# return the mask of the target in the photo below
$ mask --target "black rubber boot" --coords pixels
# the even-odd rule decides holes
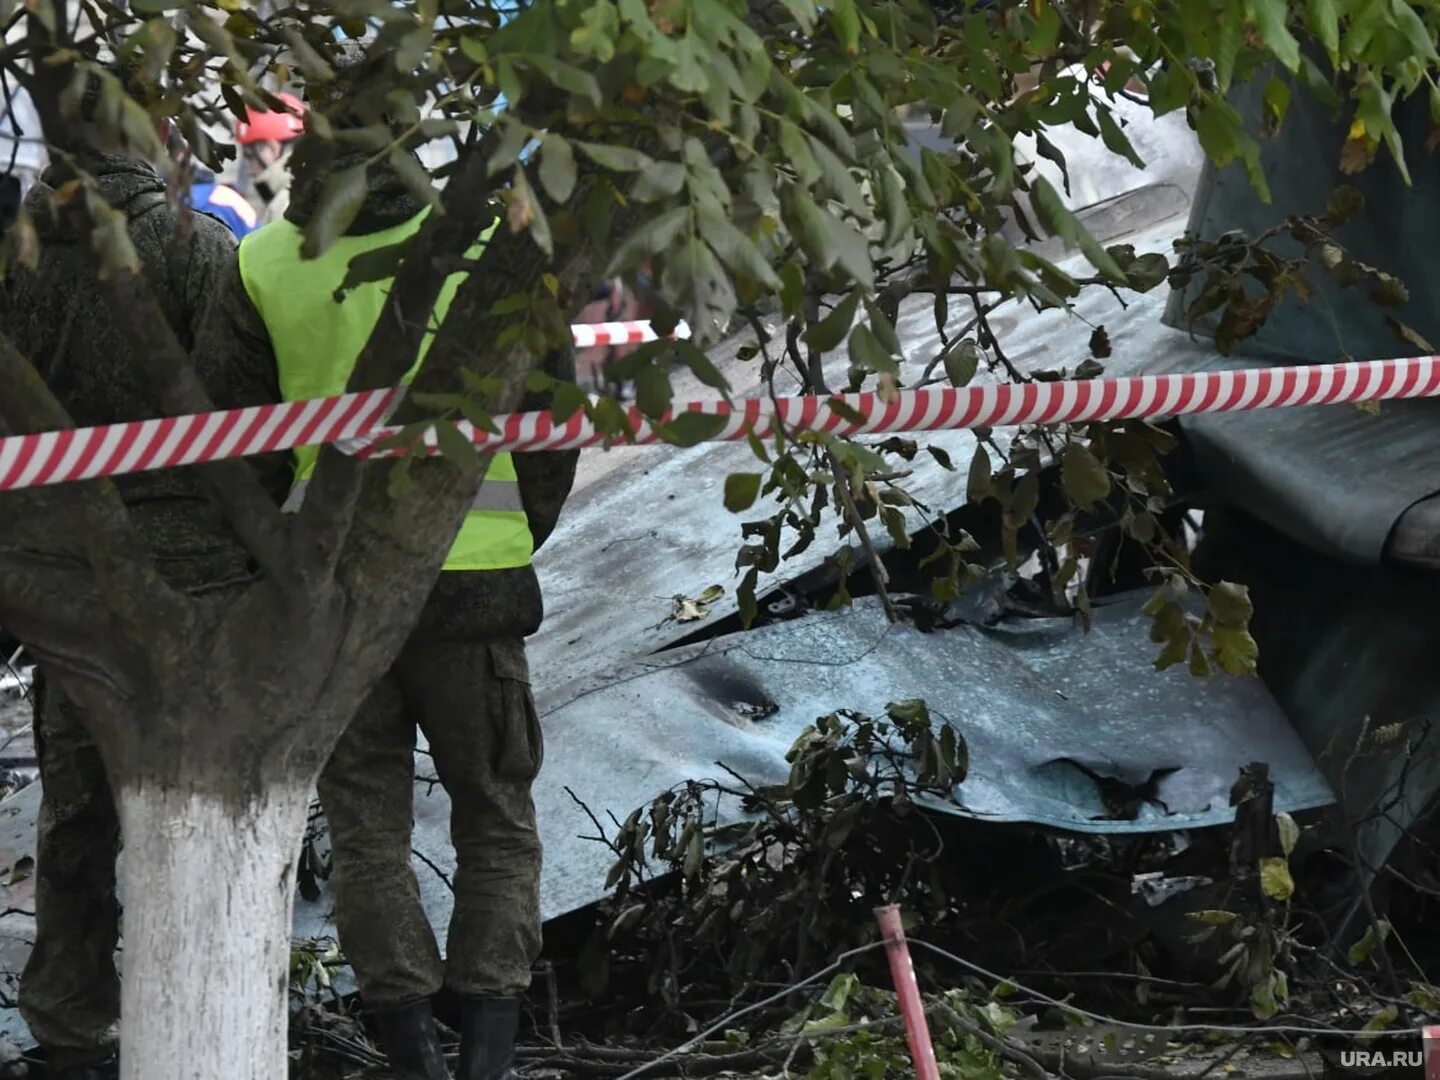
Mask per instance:
[[[118,1056],[113,1056],[103,1061],[81,1065],[71,1066],[51,1072],[47,1070],[47,1075],[54,1080],[118,1080],[119,1074]]]
[[[457,1080],[511,1080],[514,1076],[512,1066],[520,1013],[520,1001],[516,998],[485,998],[460,996],[461,1035],[460,1054]]]
[[[441,1048],[430,1000],[423,999],[408,1004],[374,1010],[371,1015],[376,1029],[379,1044],[398,1080],[452,1080]]]

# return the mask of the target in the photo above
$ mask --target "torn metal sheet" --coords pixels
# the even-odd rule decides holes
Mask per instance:
[[[1383,402],[1374,415],[1350,404],[1193,415],[1180,420],[1206,485],[1224,493],[1226,500],[1252,514],[1304,546],[1347,563],[1378,566],[1396,522],[1413,505],[1440,491],[1440,399]],[[1171,348],[1154,354],[1143,367],[1146,374],[1249,369],[1273,363],[1249,353],[1223,358],[1210,342],[1178,337]]]
[[[723,508],[723,486],[727,473],[755,471],[757,462],[746,443],[709,443],[686,449],[663,446],[625,448],[582,456],[580,479],[555,531],[535,559],[545,598],[546,621],[529,645],[535,686],[546,689],[580,675],[605,671],[630,657],[664,648],[696,628],[670,621],[674,595],[696,596],[713,584],[726,585],[727,594],[706,606],[714,620],[736,611],[733,587],[741,518]],[[1103,324],[1112,340],[1113,356],[1106,362],[1109,375],[1128,375],[1153,358],[1186,343],[1185,335],[1160,325],[1164,290],[1127,298],[1125,307],[1107,290],[1086,289],[1075,302],[1073,315],[1056,310],[1038,314],[1020,305],[1010,305],[990,317],[1012,363],[1022,370],[1073,368],[1087,358],[1090,329]],[[920,440],[946,451],[956,469],[947,472],[925,452],[910,463],[906,487],[921,502],[942,511],[964,503],[967,468],[977,443],[968,431],[932,433]],[[907,357],[937,356],[941,346],[929,297],[904,303],[896,327]],[[758,581],[762,593],[815,568],[835,545],[821,541]],[[735,361],[737,342],[715,352],[714,357],[740,396],[759,393],[758,365]],[[1165,251],[1181,232],[1184,217],[1170,217],[1124,239],[1139,251]],[[848,360],[842,349],[830,358],[841,383]],[[792,374],[776,379],[779,393],[795,392]],[[907,513],[912,532],[925,524],[921,511]],[[1084,273],[1082,263],[1073,259],[1063,263],[1072,273]],[[1010,434],[999,428],[994,436],[1003,446]],[[996,381],[983,371],[974,382]]]
[[[959,790],[962,806],[935,805],[946,812],[997,822],[1027,822],[1085,833],[1165,832],[1219,824],[1233,819],[1227,796],[1242,763],[1268,761],[1277,784],[1276,806],[1293,812],[1328,805],[1333,795],[1306,750],[1258,679],[1197,679],[1179,670],[1156,672],[1140,596],[1097,607],[1094,631],[1087,635],[1072,619],[1011,619],[992,629],[966,625],[929,634],[886,623],[877,602],[863,599],[850,611],[810,616],[633,661],[611,672],[553,688],[538,699],[547,739],[546,763],[534,791],[546,851],[541,906],[549,919],[600,899],[612,855],[591,837],[596,829],[571,792],[602,821],[620,818],[676,783],[719,774],[718,761],[758,784],[781,782],[789,774],[785,754],[801,731],[819,716],[846,707],[877,714],[892,699],[924,698],[934,714],[955,724],[970,744],[971,774]],[[447,830],[449,805],[441,789],[417,794],[416,849],[448,875],[454,866]],[[449,890],[432,868],[417,860],[425,905],[441,928],[452,909]],[[296,931],[311,936],[331,933],[328,896],[297,910]],[[1122,789],[1130,818],[1117,820],[1116,789]]]

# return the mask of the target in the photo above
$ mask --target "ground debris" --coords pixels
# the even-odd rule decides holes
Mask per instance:
[[[1422,966],[1437,951],[1420,930],[1434,922],[1430,889],[1409,889],[1408,904],[1423,901],[1401,929],[1389,918],[1337,946],[1325,904],[1338,867],[1318,828],[1280,813],[1246,812],[1239,829],[1079,836],[1028,826],[978,823],[925,809],[936,801],[958,797],[970,761],[964,739],[917,700],[891,703],[879,718],[845,710],[819,719],[791,748],[789,781],[761,788],[719,762],[719,779],[682,784],[607,826],[592,814],[596,836],[615,856],[606,901],[546,926],[546,964],[535,982],[516,1066],[532,1077],[782,1077],[807,1080],[900,1080],[915,1073],[872,911],[881,902],[899,903],[944,1080],[1308,1080],[1322,1069],[1312,1036],[1397,1028],[1440,1012],[1440,995]],[[387,1076],[360,1020],[325,977],[315,976],[295,1016],[295,1046],[313,1070],[291,1072],[299,1080]],[[1384,995],[1378,958],[1391,949],[1407,978],[1404,1001]],[[1237,801],[1262,805],[1266,770],[1256,763]],[[332,948],[317,948],[296,971],[328,970],[340,961]],[[742,815],[716,813],[721,799],[739,800]],[[1410,868],[1420,882],[1436,881],[1434,866]]]

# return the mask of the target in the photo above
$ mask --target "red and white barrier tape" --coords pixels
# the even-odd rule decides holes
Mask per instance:
[[[764,438],[779,428],[856,435],[1066,423],[1440,396],[1440,356],[1339,364],[1059,382],[900,391],[885,402],[877,393],[746,400],[737,403],[695,402],[680,410],[722,417],[721,427],[706,441],[738,441],[752,434]],[[327,443],[361,456],[380,456],[374,444],[397,429],[380,426],[396,397],[393,389],[236,410],[0,439],[0,491],[165,468]],[[459,424],[482,451],[580,449],[616,439],[598,432],[582,411],[561,423],[547,412],[496,415],[497,436]],[[633,406],[625,414],[636,443],[660,441],[649,422]],[[833,400],[843,401],[858,423],[830,407]]]
[[[633,321],[571,325],[575,348],[637,344],[658,340],[658,336],[648,321]],[[681,321],[671,337],[685,339],[691,337],[688,325]]]

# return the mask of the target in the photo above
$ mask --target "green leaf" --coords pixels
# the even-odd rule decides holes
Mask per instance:
[[[727,510],[733,513],[741,513],[750,508],[755,502],[760,492],[762,477],[760,473],[736,473],[726,476],[724,488],[724,504]]]
[[[1112,257],[1093,237],[1065,205],[1051,184],[1043,177],[1036,177],[1032,182],[1032,205],[1042,226],[1053,236],[1059,237],[1069,246],[1078,247],[1095,268],[1107,277],[1122,284],[1126,281],[1124,273]]]
[[[515,59],[533,68],[555,87],[585,99],[598,108],[604,104],[604,98],[598,83],[593,75],[551,56],[535,53],[515,55]]]
[[[1250,675],[1255,673],[1259,653],[1258,646],[1247,630],[1235,627],[1220,627],[1212,632],[1213,647],[1212,654],[1222,670],[1233,675]]]
[[[488,175],[492,177],[519,162],[521,154],[534,135],[531,129],[525,125],[507,118],[503,118],[499,121],[504,128],[500,143],[487,164]]]
[[[804,34],[808,36],[815,27],[817,15],[817,8],[813,0],[782,0],[783,4]]]
[[[902,241],[913,225],[913,220],[900,176],[894,168],[886,166],[880,169],[881,191],[886,229],[882,243],[887,248],[894,247]]]
[[[389,153],[387,160],[392,170],[417,200],[439,210],[441,206],[440,194],[432,184],[430,175],[416,156],[405,150],[397,148]]]
[[[1433,34],[1408,0],[1391,0],[1390,7],[1394,28],[1404,35],[1416,54],[1432,64],[1438,60]]]
[[[902,353],[902,347],[897,333],[891,321],[881,308],[868,296],[864,300],[867,316],[872,330],[880,342],[890,354],[898,356]]]
[[[307,259],[317,258],[331,247],[354,223],[369,193],[366,165],[360,164],[337,172],[328,177],[323,187],[315,210],[305,227],[301,255]]]
[[[838,347],[853,326],[861,295],[858,288],[847,294],[823,319],[809,327],[804,336],[805,343],[811,348],[823,353],[828,352]]]
[[[637,201],[648,203],[675,196],[684,188],[687,175],[687,171],[682,163],[665,161],[653,162],[637,175],[633,185],[628,194]]]
[[[476,64],[485,64],[489,58],[489,53],[481,36],[475,35],[467,35],[461,39],[460,44],[461,52],[469,59]]]
[[[1399,1014],[1398,1008],[1394,1003],[1386,1005],[1375,1013],[1372,1017],[1364,1026],[1362,1030],[1372,1032],[1385,1030],[1392,1026],[1398,1018]]]
[[[1281,79],[1273,77],[1266,82],[1264,90],[1264,99],[1266,111],[1270,121],[1271,128],[1278,130],[1288,112],[1292,98],[1291,86]]]
[[[802,312],[805,296],[805,274],[800,265],[792,261],[781,267],[779,274],[782,283],[780,292],[782,307],[789,318],[798,318]]]
[[[584,390],[574,383],[561,381],[555,388],[551,408],[555,422],[563,424],[584,408],[588,398]]]
[[[675,340],[671,345],[681,360],[704,385],[721,391],[728,401],[730,388],[728,380],[706,353],[689,341],[685,340]]]
[[[1249,596],[1248,587],[1240,584],[1222,581],[1210,589],[1207,604],[1209,612],[1220,625],[1245,627],[1253,615],[1253,604]]]
[[[855,974],[849,972],[836,975],[828,987],[820,1002],[821,1007],[831,1012],[838,1012],[844,1009],[851,997],[861,986],[859,979]]]
[[[1364,935],[1350,947],[1347,953],[1347,960],[1353,966],[1358,966],[1370,957],[1378,945],[1382,944],[1388,937],[1391,928],[1389,921],[1381,918],[1377,923],[1373,923],[1367,927]]]
[[[1248,179],[1262,200],[1268,203],[1270,198],[1268,183],[1259,162],[1259,146],[1246,130],[1238,113],[1227,101],[1218,97],[1210,97],[1199,107],[1192,111],[1192,118],[1203,149],[1217,167],[1223,168],[1238,159],[1244,162]]]
[[[595,60],[601,64],[608,64],[615,56],[615,45],[620,27],[619,13],[614,4],[602,1],[588,5],[581,15],[582,25],[573,29],[570,35],[571,46],[579,53]]]
[[[1275,972],[1271,970],[1251,987],[1250,1002],[1254,1014],[1258,1019],[1267,1020],[1275,1016],[1279,1008],[1276,990]]]
[[[861,26],[860,17],[855,0],[834,0],[829,6],[832,25],[841,44],[849,55],[854,56],[858,54],[858,45]]]
[[[545,135],[542,144],[538,174],[540,182],[551,199],[560,204],[567,202],[575,189],[577,178],[577,166],[571,145],[566,139],[552,133]]]
[[[656,434],[673,445],[688,447],[710,439],[719,434],[726,427],[726,418],[715,414],[686,411],[678,414],[665,425],[663,430],[657,427]]]
[[[816,184],[822,175],[822,168],[810,149],[809,141],[798,126],[786,120],[780,120],[779,125],[779,139],[780,149],[788,166],[795,170],[801,183],[807,188]]]
[[[859,425],[864,423],[867,417],[841,398],[837,397],[830,397],[825,403],[828,408],[840,418],[848,423]]]
[[[1294,818],[1287,812],[1282,811],[1275,814],[1278,837],[1283,854],[1288,858],[1293,852],[1300,836],[1300,829]]]
[[[980,356],[979,349],[973,341],[965,340],[947,351],[944,356],[944,365],[947,377],[953,386],[960,387],[968,385],[977,373]]]
[[[869,202],[847,166],[835,152],[814,136],[807,136],[807,141],[820,167],[824,183],[834,197],[853,213],[865,220],[870,220]]]
[[[978,504],[994,494],[995,488],[989,454],[984,445],[978,445],[971,461],[967,481],[967,500]]]
[[[1146,169],[1146,163],[1138,154],[1114,117],[1112,110],[1101,103],[1095,110],[1103,142],[1111,152],[1125,157],[1138,169]]]
[[[1169,262],[1165,255],[1158,253],[1148,253],[1139,257],[1124,270],[1130,288],[1138,292],[1145,293],[1152,290],[1167,279],[1170,271]]]
[[[643,366],[635,373],[636,403],[644,415],[652,419],[659,418],[670,409],[673,398],[673,391],[667,370],[661,364],[651,363]]]
[[[603,168],[614,172],[638,172],[650,168],[655,163],[648,155],[630,148],[581,142],[575,143],[592,160]]]
[[[830,236],[835,256],[834,264],[847,273],[864,290],[868,291],[874,288],[874,265],[870,255],[868,243],[864,235],[848,223],[831,214],[825,213],[823,219]]]
[[[727,219],[718,215],[700,214],[699,219],[700,233],[723,264],[733,272],[748,277],[767,289],[779,289],[780,281],[774,270],[764,258],[755,243]]]
[[[679,206],[641,223],[635,230],[615,251],[602,276],[610,277],[641,264],[648,258],[675,245],[690,226],[692,212],[690,206]]]
[[[856,325],[852,331],[849,340],[849,355],[852,362],[858,367],[869,371],[899,375],[899,366],[892,354],[885,347],[869,326],[862,322]]]
[[[1288,28],[1289,0],[1250,0],[1251,13],[1260,36],[1283,65],[1291,72],[1298,70],[1300,63],[1300,44]]]
[[[1079,443],[1071,443],[1065,450],[1062,460],[1062,481],[1066,495],[1076,506],[1087,510],[1108,496],[1111,490],[1111,478],[1108,471],[1089,448]]]
[[[434,424],[437,446],[441,454],[448,460],[460,467],[462,471],[468,475],[478,473],[479,463],[479,454],[477,448],[458,428],[453,422],[441,420]]]
[[[1333,67],[1339,67],[1339,15],[1335,0],[1307,0],[1306,11],[1308,27],[1324,47]]]
[[[1260,878],[1262,890],[1267,897],[1278,902],[1288,902],[1294,893],[1295,888],[1287,859],[1283,857],[1268,857],[1260,859]]]
[[[834,265],[836,256],[834,242],[827,224],[827,219],[808,192],[799,187],[791,186],[785,191],[785,204],[792,218],[792,230],[804,251],[816,266],[828,270]]]

